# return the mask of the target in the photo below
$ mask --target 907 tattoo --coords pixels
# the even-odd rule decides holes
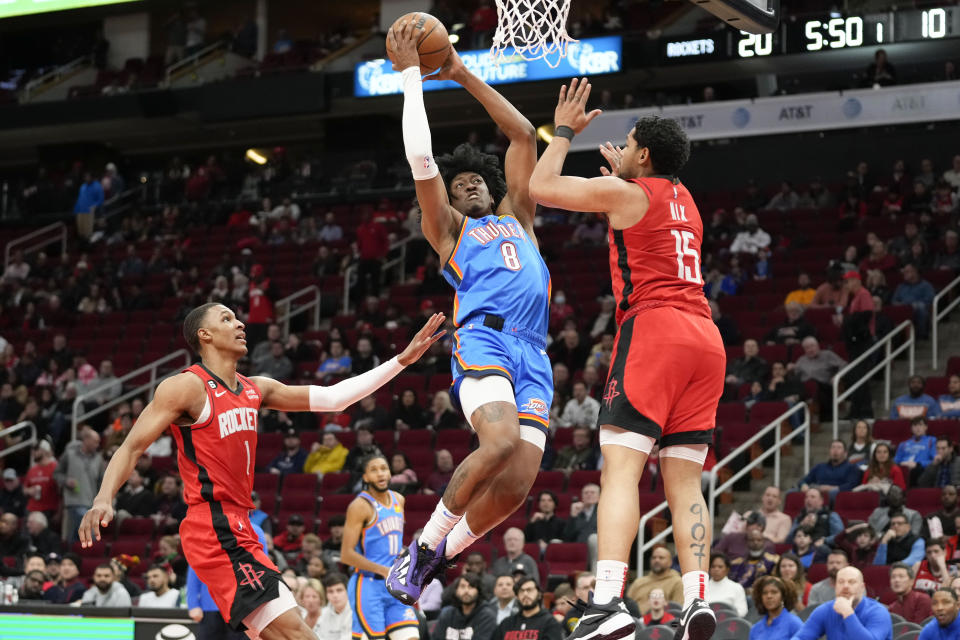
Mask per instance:
[[[698,559],[702,559],[706,558],[705,548],[706,548],[705,540],[707,532],[706,526],[703,522],[703,508],[701,504],[697,503],[690,506],[690,512],[696,516],[698,520],[691,528],[690,533],[694,542],[689,545]]]

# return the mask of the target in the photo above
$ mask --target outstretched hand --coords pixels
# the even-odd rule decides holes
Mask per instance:
[[[555,127],[564,126],[570,127],[578,135],[593,119],[602,113],[598,108],[587,113],[585,109],[592,87],[586,77],[580,80],[574,78],[570,83],[569,88],[565,85],[561,87],[558,103],[555,112]]]
[[[79,526],[78,533],[82,548],[87,548],[92,546],[95,541],[100,541],[101,537],[100,527],[107,527],[114,517],[114,511],[112,505],[107,502],[103,502],[99,503],[95,502],[91,508],[84,515]]]
[[[387,36],[392,46],[393,54],[390,58],[393,70],[400,71],[410,67],[419,67],[420,61],[417,49],[417,35],[414,25],[420,14],[415,14],[412,18],[401,23],[399,33],[395,28],[391,28]]]
[[[601,166],[600,171],[603,176],[619,176],[622,159],[622,148],[614,145],[609,141],[599,147],[602,155],[610,165],[610,169]]]
[[[446,330],[438,330],[446,320],[444,313],[435,313],[430,318],[418,332],[407,346],[398,356],[398,362],[403,366],[407,366],[415,362],[436,342],[445,335]]]

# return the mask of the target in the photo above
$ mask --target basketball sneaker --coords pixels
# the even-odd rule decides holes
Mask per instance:
[[[608,603],[602,605],[594,603],[592,599],[588,604],[579,599],[573,606],[581,612],[577,626],[567,640],[615,640],[636,634],[636,621],[628,612],[621,598],[615,598]]]
[[[681,614],[673,640],[709,640],[713,635],[717,625],[715,613],[705,600],[696,598]]]
[[[431,550],[426,544],[419,544],[416,539],[396,558],[386,579],[386,587],[389,593],[404,604],[412,607],[418,600],[424,587],[442,570],[448,565],[445,556],[446,537],[444,538],[435,550]]]

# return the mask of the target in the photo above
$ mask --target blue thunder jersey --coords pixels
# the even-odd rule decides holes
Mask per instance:
[[[419,624],[415,611],[390,595],[386,588],[384,578],[379,575],[357,570],[350,578],[347,591],[353,616],[352,635],[353,640],[386,640],[389,634],[401,628],[417,628]],[[371,503],[376,513],[376,518],[362,532],[356,548],[357,552],[373,562],[390,567],[402,549],[404,521],[403,509],[397,493],[389,491],[391,502],[389,506],[382,505],[367,491],[357,494]]]
[[[454,322],[458,327],[477,314],[489,314],[503,317],[505,325],[522,328],[545,337],[548,330],[551,283],[548,269],[533,241],[513,214],[498,216],[490,215],[477,219],[464,216],[457,243],[443,270],[444,277],[456,290],[454,301]]]
[[[378,501],[368,492],[362,491],[357,496],[368,500],[375,510],[376,514],[375,520],[363,530],[357,544],[356,551],[369,560],[380,565],[391,566],[402,549],[404,521],[403,509],[395,492],[389,491],[391,502],[390,506],[385,506]]]

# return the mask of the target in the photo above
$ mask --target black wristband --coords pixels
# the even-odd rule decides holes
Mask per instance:
[[[555,128],[554,137],[560,137],[565,138],[571,141],[574,137],[574,132],[572,128],[564,125],[560,125]]]

